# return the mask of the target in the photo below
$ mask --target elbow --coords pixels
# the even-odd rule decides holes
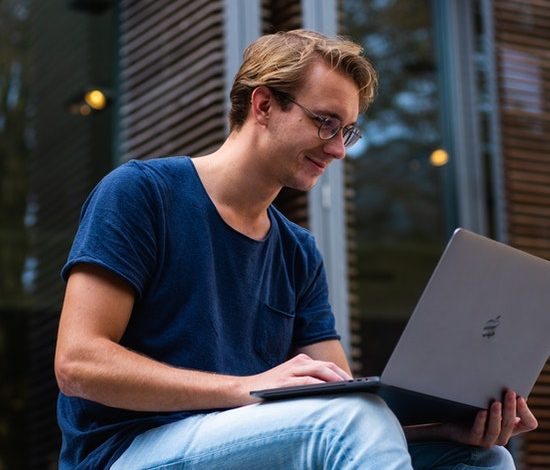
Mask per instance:
[[[56,355],[54,365],[54,370],[56,379],[59,389],[64,395],[71,396],[82,396],[82,367],[80,363],[68,357],[64,354],[58,352]]]

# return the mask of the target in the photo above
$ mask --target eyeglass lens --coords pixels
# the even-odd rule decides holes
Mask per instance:
[[[326,118],[322,123],[319,129],[319,137],[323,139],[330,139],[334,137],[340,130],[340,121],[336,119],[332,118]],[[352,145],[358,141],[361,136],[359,130],[352,126],[343,128],[344,145],[348,147]]]

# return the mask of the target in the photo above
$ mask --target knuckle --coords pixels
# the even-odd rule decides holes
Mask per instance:
[[[321,381],[312,377],[307,377],[305,380],[305,384],[307,385],[319,383]]]

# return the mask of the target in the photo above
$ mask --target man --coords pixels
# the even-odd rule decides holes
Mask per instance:
[[[451,468],[461,461],[475,468],[514,468],[509,455],[502,447],[512,435],[537,426],[524,400],[509,392],[504,401],[479,414],[471,429],[445,424],[405,429],[411,450],[396,419],[382,401],[368,394],[256,404],[249,394],[250,390],[349,379],[352,375],[335,330],[321,258],[309,233],[285,219],[271,204],[283,186],[308,191],[332,161],[345,157],[345,149],[361,136],[354,122],[375,96],[376,74],[355,43],[302,30],[261,37],[248,48],[231,92],[230,135],[218,151],[200,158],[176,157],[124,164],[99,183],[84,205],[79,229],[62,276],[68,279],[56,351],[56,374],[61,391],[58,416],[64,439],[59,468],[145,469],[150,468],[246,469],[263,468],[398,469],[411,468],[411,454],[415,468]]]

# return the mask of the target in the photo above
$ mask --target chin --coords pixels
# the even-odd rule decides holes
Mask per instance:
[[[317,183],[321,175],[308,173],[298,169],[298,170],[285,176],[287,177],[281,180],[285,183],[283,186],[296,190],[305,192],[311,190]]]
[[[295,181],[285,186],[287,187],[296,190],[306,192],[310,190],[314,187],[318,180],[318,179],[313,180],[315,181],[301,182],[299,182]]]

